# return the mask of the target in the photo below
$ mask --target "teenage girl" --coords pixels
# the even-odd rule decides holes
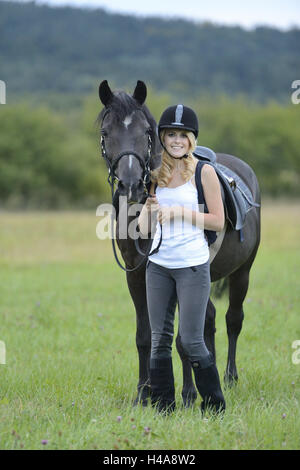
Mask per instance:
[[[146,271],[147,300],[151,329],[152,340],[150,366],[151,402],[160,411],[172,411],[175,407],[175,393],[172,363],[172,345],[174,330],[174,317],[177,301],[179,305],[179,332],[183,348],[189,359],[194,371],[196,386],[203,399],[202,410],[209,406],[218,412],[225,410],[225,402],[216,365],[204,342],[204,332],[205,314],[210,292],[209,250],[204,230],[221,231],[224,225],[224,213],[219,182],[213,166],[204,163],[201,172],[201,182],[208,213],[200,212],[198,205],[198,194],[195,181],[195,171],[198,160],[193,156],[198,134],[198,121],[195,112],[186,106],[180,104],[166,109],[162,115],[157,128],[163,149],[161,166],[151,173],[151,195],[144,205],[139,218],[139,227],[142,234],[147,235],[149,231],[149,225],[155,221],[156,229],[151,251],[155,250],[161,238],[161,244],[157,252],[149,256]]]

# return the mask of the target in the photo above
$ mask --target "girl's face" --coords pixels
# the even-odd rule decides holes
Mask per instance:
[[[188,153],[190,148],[190,142],[186,131],[178,129],[166,129],[164,137],[164,144],[168,152],[171,156],[179,158]]]

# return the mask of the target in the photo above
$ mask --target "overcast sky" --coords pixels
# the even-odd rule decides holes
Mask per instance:
[[[300,0],[251,0],[247,1],[235,0],[214,0],[212,1],[202,0],[98,0],[36,0],[36,3],[45,3],[58,6],[66,5],[71,5],[81,7],[105,7],[108,11],[128,13],[139,15],[174,16],[202,21],[207,20],[217,23],[230,25],[237,24],[244,27],[249,28],[262,24],[285,29],[295,26],[300,27]]]

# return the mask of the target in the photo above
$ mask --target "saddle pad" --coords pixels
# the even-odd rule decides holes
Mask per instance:
[[[235,230],[240,230],[243,226],[245,222],[246,214],[250,211],[252,207],[259,207],[259,204],[255,203],[251,192],[249,188],[241,178],[233,171],[227,167],[219,163],[215,163],[214,165],[225,192],[225,199],[227,207],[229,221]]]

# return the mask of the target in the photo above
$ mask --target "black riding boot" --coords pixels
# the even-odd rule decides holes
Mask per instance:
[[[175,410],[175,392],[173,371],[172,362],[172,358],[163,358],[161,359],[150,359],[150,373],[151,395],[151,402],[152,406],[156,408],[159,412],[164,412],[169,413]]]
[[[203,400],[201,404],[201,408],[203,412],[208,408],[210,408],[215,412],[220,413],[225,411],[226,406],[224,397],[221,388],[219,376],[218,371],[214,362],[212,354],[211,353],[206,360],[202,361],[194,361],[191,363],[194,371],[196,385],[199,392]]]

